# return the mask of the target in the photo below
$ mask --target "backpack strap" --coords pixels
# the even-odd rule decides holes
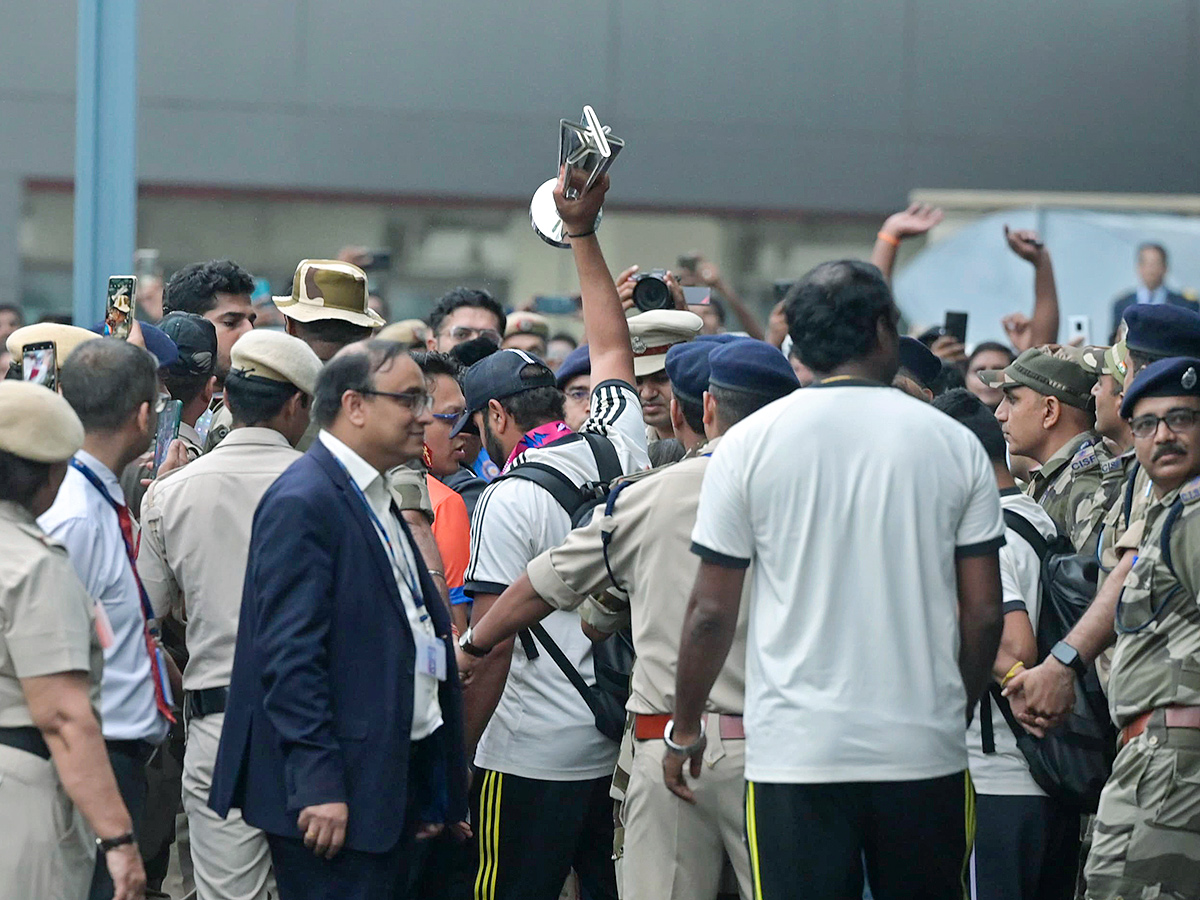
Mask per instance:
[[[1026,733],[1016,718],[1007,699],[1003,697],[1000,686],[991,681],[985,698],[990,695],[999,709],[1014,737],[1019,739]]]
[[[1140,469],[1140,462],[1135,459],[1128,474],[1125,488],[1123,504],[1123,513],[1126,526],[1128,528],[1133,504],[1135,483],[1137,474]]]
[[[529,631],[544,647],[547,653],[572,684],[587,704],[594,716],[599,716],[601,711],[598,701],[594,698],[591,688],[542,625],[538,623],[529,627]]]
[[[986,755],[994,754],[996,750],[992,718],[992,712],[990,700],[990,692],[985,691],[979,702],[979,717],[981,737],[981,751]]]
[[[517,478],[533,482],[547,490],[567,513],[569,517],[573,517],[576,511],[583,503],[585,499],[580,490],[568,476],[551,466],[537,462],[525,462],[496,479]]]
[[[617,452],[611,440],[605,436],[584,431],[582,435],[590,447],[599,472],[599,481],[605,484],[609,484],[624,474]]]
[[[1185,506],[1183,499],[1177,499],[1170,508],[1163,526],[1160,542],[1160,550],[1162,559],[1173,576],[1178,577],[1173,564],[1170,545],[1171,539],[1171,531],[1177,520],[1184,510]]]
[[[1006,526],[1014,531],[1031,545],[1039,559],[1043,564],[1049,549],[1049,543],[1032,523],[1014,510],[1004,509],[1003,515]]]

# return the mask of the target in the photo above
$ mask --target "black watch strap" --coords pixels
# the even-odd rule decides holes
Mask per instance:
[[[1068,666],[1082,679],[1087,673],[1087,666],[1076,649],[1064,640],[1059,640],[1051,650],[1052,655],[1061,663]]]
[[[133,832],[129,832],[122,835],[105,839],[96,838],[96,844],[100,851],[104,853],[128,844],[134,844],[136,840],[135,836]]]

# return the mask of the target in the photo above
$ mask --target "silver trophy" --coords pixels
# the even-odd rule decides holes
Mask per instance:
[[[624,145],[624,141],[611,134],[610,128],[601,124],[593,108],[585,105],[582,119],[578,125],[567,120],[560,120],[559,169],[566,168],[565,193],[568,199],[575,199],[587,191],[608,169]],[[547,243],[558,248],[569,248],[564,225],[558,214],[553,194],[558,181],[557,176],[542,184],[534,194],[530,208],[531,223],[535,232]],[[599,212],[595,221],[598,228],[601,217]]]

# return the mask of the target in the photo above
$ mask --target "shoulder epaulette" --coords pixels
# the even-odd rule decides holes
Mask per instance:
[[[1179,499],[1185,504],[1192,504],[1200,500],[1200,475],[1185,484],[1180,490]]]

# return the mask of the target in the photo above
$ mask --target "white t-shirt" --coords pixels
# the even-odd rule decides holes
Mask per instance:
[[[978,710],[967,730],[967,744],[971,777],[978,793],[996,795],[1023,795],[1046,796],[1034,781],[1024,756],[1017,747],[1016,740],[999,710],[991,704],[992,726],[996,753],[985,755],[982,750],[981,714]],[[1014,530],[1007,529],[1006,544],[999,553],[1004,613],[1023,612],[1027,614],[1035,632],[1040,608],[1040,562],[1032,546]],[[1056,535],[1056,525],[1039,503],[1019,491],[1002,495],[1001,502],[1004,509],[1012,510],[1027,520],[1049,541]]]
[[[498,705],[478,745],[474,763],[480,767],[522,777],[556,781],[580,781],[612,775],[619,746],[601,734],[584,699],[539,644],[537,658],[530,660],[518,639],[515,645],[507,682]],[[524,572],[530,559],[562,543],[571,527],[569,515],[547,490],[530,481],[517,478],[496,481],[481,494],[471,524],[471,557],[464,584],[466,594],[500,594]],[[636,391],[624,382],[608,381],[593,388],[590,417],[579,430],[609,437],[625,474],[649,467],[641,405]],[[599,477],[592,450],[583,437],[570,437],[551,446],[526,450],[512,462],[535,461],[556,467],[580,486]],[[542,621],[543,627],[589,684],[595,683],[591,641],[583,634],[577,612],[556,611]]]
[[[692,549],[707,561],[734,567],[756,562],[747,639],[746,778],[767,783],[813,783],[916,780],[945,776],[968,767],[964,731],[966,698],[958,663],[956,556],[992,553],[1004,542],[999,495],[990,463],[976,436],[945,414],[893,388],[841,379],[801,390],[771,404],[732,428],[715,452],[702,487]]]

